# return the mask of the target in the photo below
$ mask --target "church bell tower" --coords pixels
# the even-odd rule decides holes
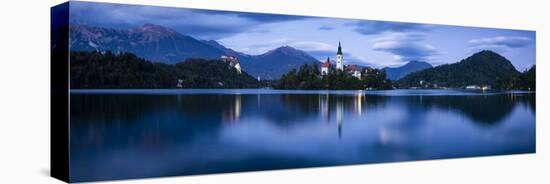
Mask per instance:
[[[341,47],[340,40],[339,42],[338,49],[336,57],[336,69],[342,71],[343,71],[344,67],[343,60],[343,55]]]

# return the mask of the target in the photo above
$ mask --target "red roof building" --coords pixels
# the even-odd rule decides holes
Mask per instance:
[[[328,57],[326,61],[322,63],[321,68],[321,73],[322,75],[326,75],[328,74],[331,67],[330,57],[329,59]]]
[[[329,59],[328,57],[326,61],[322,63],[322,67],[331,67],[330,57]]]

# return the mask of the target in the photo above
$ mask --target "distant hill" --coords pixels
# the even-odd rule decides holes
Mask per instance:
[[[253,56],[250,58],[244,58],[242,64],[243,68],[247,68],[250,73],[259,73],[262,79],[279,79],[282,75],[286,73],[292,69],[298,69],[301,65],[306,64],[317,64],[320,62],[310,55],[303,51],[294,48],[289,46],[283,46],[260,55]]]
[[[253,56],[246,54],[245,54],[226,47],[214,40],[202,40],[200,41],[219,50],[225,54],[225,55],[237,57],[242,58],[249,58]]]
[[[111,89],[122,88],[126,89],[139,88],[176,88],[180,79],[183,88],[256,88],[261,87],[261,83],[246,73],[239,74],[236,69],[225,63],[219,60],[189,59],[183,62],[172,65],[161,63],[153,63],[129,53],[114,54],[110,52],[101,53],[95,52],[71,52],[70,57],[71,61],[70,70],[70,83],[71,89]]]
[[[387,67],[383,68],[387,75],[388,79],[393,80],[398,80],[407,75],[414,72],[430,68],[432,68],[432,65],[426,62],[418,61],[411,61],[406,64],[402,66],[393,68],[391,67]]]
[[[425,83],[436,84],[439,86],[452,87],[463,87],[469,85],[490,85],[494,88],[498,88],[503,87],[503,83],[507,82],[512,79],[518,77],[520,74],[508,59],[492,51],[485,50],[474,54],[468,58],[464,59],[457,63],[443,65],[410,74],[404,77],[398,81],[400,87],[410,87],[419,86],[421,80]]]
[[[263,79],[277,79],[292,68],[297,69],[301,64],[310,63],[317,60],[305,52],[287,46],[281,47],[260,55],[249,55],[232,50],[213,40],[199,40],[187,35],[179,33],[174,30],[158,25],[146,24],[141,27],[123,30],[74,24],[70,24],[70,47],[72,51],[111,51],[115,53],[124,52],[129,52],[153,62],[160,62],[168,64],[174,64],[190,58],[213,59],[217,59],[224,55],[236,56],[240,59],[243,69],[255,77],[259,76]]]

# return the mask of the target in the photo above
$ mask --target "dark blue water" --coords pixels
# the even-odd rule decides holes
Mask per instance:
[[[519,92],[494,92],[435,90],[349,91],[293,91],[259,90],[76,90],[71,93],[70,161],[71,181],[85,181],[183,175],[309,167],[373,163],[525,153],[535,153],[535,94]]]

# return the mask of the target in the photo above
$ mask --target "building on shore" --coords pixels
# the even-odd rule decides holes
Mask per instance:
[[[237,57],[229,56],[222,55],[220,59],[225,63],[226,63],[230,66],[235,68],[239,74],[242,74],[242,70],[240,64],[240,62]]]
[[[359,79],[361,79],[361,68],[357,65],[347,65],[346,69],[348,73],[349,73],[353,76]]]
[[[182,79],[178,79],[177,82],[177,87],[179,88],[183,88],[183,80]]]
[[[329,74],[330,70],[332,66],[331,62],[330,61],[330,56],[329,58],[328,56],[326,61],[322,63],[321,68],[321,73],[322,75],[326,75]]]

